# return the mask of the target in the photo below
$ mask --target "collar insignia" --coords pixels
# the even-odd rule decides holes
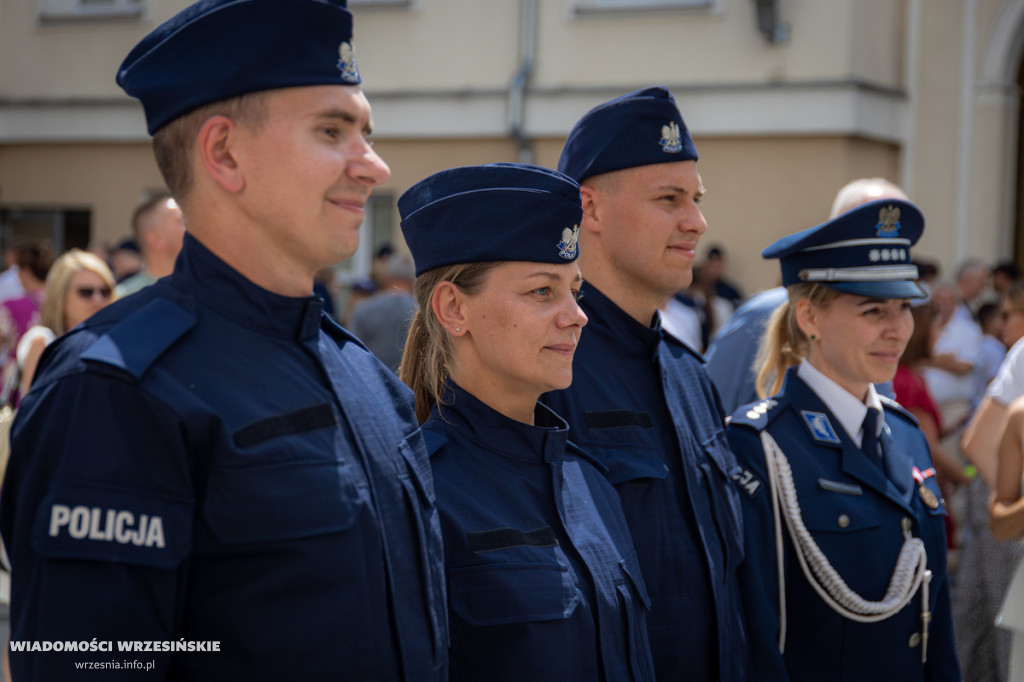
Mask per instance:
[[[817,441],[835,444],[839,444],[840,440],[836,433],[833,429],[827,416],[823,413],[804,411],[800,412],[813,437]]]
[[[562,239],[557,245],[559,249],[559,256],[566,259],[572,259],[576,257],[578,249],[577,243],[579,225],[575,225],[571,228],[564,228],[562,232]]]
[[[337,66],[341,73],[341,80],[348,84],[359,84],[360,78],[355,53],[355,48],[349,41],[343,41],[339,47],[339,59]]]
[[[880,209],[878,221],[876,224],[877,236],[885,238],[894,238],[898,236],[901,225],[899,221],[901,211],[898,206],[889,205]]]
[[[681,135],[681,131],[677,123],[673,121],[662,127],[661,132],[662,136],[659,143],[664,151],[668,153],[677,153],[682,150]]]

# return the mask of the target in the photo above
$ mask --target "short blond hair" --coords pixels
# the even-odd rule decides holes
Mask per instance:
[[[265,92],[255,92],[207,104],[181,116],[159,129],[153,136],[153,148],[157,165],[171,193],[180,205],[184,201],[192,187],[194,180],[191,172],[192,154],[198,133],[203,124],[213,116],[222,115],[250,128],[259,130],[266,120]]]
[[[57,337],[67,332],[65,316],[65,302],[72,278],[78,272],[88,270],[100,276],[111,290],[111,301],[116,297],[115,289],[116,283],[114,277],[108,266],[94,254],[77,249],[72,249],[59,257],[51,268],[46,279],[44,299],[40,309],[40,324],[52,330]]]

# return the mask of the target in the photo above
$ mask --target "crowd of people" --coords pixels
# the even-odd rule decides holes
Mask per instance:
[[[764,246],[761,256],[778,262],[781,285],[746,298],[728,276],[726,246],[714,244],[697,260],[706,231],[697,151],[673,94],[660,86],[636,90],[580,113],[554,170],[513,162],[445,169],[414,184],[397,201],[407,250],[381,251],[374,284],[337,316],[326,271],[355,253],[368,196],[391,172],[369,142],[373,121],[352,46],[353,16],[339,0],[203,0],[153,30],[125,58],[116,81],[142,103],[167,192],[144,200],[133,215],[131,244],[105,259],[74,249],[54,260],[38,245],[13,248],[0,283],[0,321],[7,402],[17,409],[0,503],[0,530],[12,572],[10,669],[15,680],[74,680],[120,665],[102,644],[148,642],[149,679],[292,680],[902,680],[1024,680],[1024,577],[1015,577],[1024,527],[1024,287],[1014,266],[963,262],[949,284],[910,252],[925,231],[925,217],[902,189],[881,178],[859,179],[838,190],[830,216]],[[97,642],[68,654],[51,643]]]

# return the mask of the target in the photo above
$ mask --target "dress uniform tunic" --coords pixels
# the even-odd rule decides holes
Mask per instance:
[[[13,641],[112,641],[169,642],[219,642],[219,652],[12,654],[12,668],[17,680],[68,680],[80,675],[71,661],[137,658],[156,662],[150,679],[257,680],[444,680],[446,634],[440,533],[425,445],[415,422],[410,392],[348,333],[322,313],[319,299],[278,296],[252,284],[188,235],[173,275],[106,309],[53,345],[14,425],[12,455],[3,490],[0,526],[13,567],[12,632]]]
[[[534,427],[505,417],[451,383],[444,406],[435,409],[423,429],[430,448],[444,535],[450,604],[452,680],[584,682],[654,680],[645,621],[650,606],[628,530],[617,496],[596,466],[567,441],[567,424],[543,405],[537,405]]]
[[[619,492],[653,604],[648,626],[658,679],[745,680],[746,647],[736,572],[742,557],[742,529],[738,494],[730,478],[737,464],[727,447],[721,411],[698,355],[660,329],[660,321],[650,328],[638,323],[595,288],[584,283],[581,304],[590,321],[575,353],[573,385],[568,390],[546,394],[543,400],[571,423],[575,441],[609,470],[608,477]]]
[[[944,511],[927,443],[914,418],[895,403],[882,398],[884,426],[879,436],[882,460],[874,463],[858,447],[823,400],[801,378],[795,368],[788,371],[781,392],[768,401],[740,408],[732,417],[728,431],[730,444],[739,461],[747,552],[740,573],[753,660],[750,679],[831,682],[874,680],[960,680],[952,625],[946,565]],[[779,653],[780,616],[777,561],[771,496],[760,432],[768,431],[788,458],[804,524],[833,567],[855,593],[870,601],[883,599],[907,531],[924,542],[932,577],[928,590],[931,619],[926,643],[922,637],[922,589],[895,615],[875,623],[854,622],[838,614],[815,592],[802,571],[784,523],[786,630],[784,654]],[[927,661],[922,663],[922,647],[927,644]]]

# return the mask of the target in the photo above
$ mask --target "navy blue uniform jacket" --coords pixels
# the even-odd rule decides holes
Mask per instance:
[[[13,653],[12,668],[17,680],[71,680],[97,673],[74,668],[74,662],[137,659],[157,664],[145,679],[262,680],[444,680],[446,635],[441,538],[425,444],[415,421],[411,393],[353,337],[322,313],[320,299],[281,297],[253,285],[188,235],[173,275],[107,308],[51,346],[13,427],[12,452],[0,502],[0,527],[12,564],[11,636],[14,641],[111,641],[115,653]],[[219,642],[219,652],[118,653],[118,642]]]
[[[569,422],[575,442],[608,469],[608,477],[619,493],[652,601],[649,631],[658,680],[745,680],[746,645],[736,571],[742,557],[742,523],[738,493],[730,477],[737,465],[727,446],[723,415],[699,356],[681,342],[662,332],[659,320],[651,328],[638,323],[595,288],[584,283],[581,305],[591,321],[581,336],[573,364],[574,382],[568,390],[546,394],[542,399]]]
[[[751,680],[837,682],[872,680],[926,681],[961,680],[952,627],[942,503],[933,510],[927,506],[912,475],[915,465],[922,473],[932,467],[930,451],[914,417],[891,401],[883,399],[885,428],[880,436],[885,472],[862,453],[822,401],[791,369],[778,396],[754,410],[743,406],[732,416],[728,431],[730,444],[739,461],[747,548],[741,574],[753,660]],[[859,623],[841,617],[815,593],[798,565],[788,532],[783,524],[786,580],[787,632],[784,656],[778,652],[779,614],[774,526],[760,431],[768,430],[789,460],[805,525],[834,568],[854,591],[871,601],[883,599],[904,540],[903,525],[926,544],[928,568],[934,573],[929,590],[932,616],[926,662],[922,664],[920,591],[898,614],[877,623]],[[825,415],[831,428],[811,431],[816,415]],[[938,501],[942,496],[933,476],[924,483]]]
[[[445,544],[451,623],[451,677],[453,681],[522,682],[654,681],[646,627],[649,603],[631,540],[615,491],[595,466],[567,441],[568,426],[544,405],[537,405],[533,427],[502,415],[451,383],[444,406],[435,410],[423,429],[430,448]]]

